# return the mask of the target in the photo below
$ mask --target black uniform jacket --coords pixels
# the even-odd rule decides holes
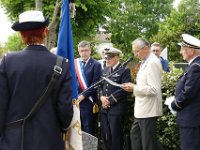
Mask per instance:
[[[19,52],[11,53],[4,57],[0,65],[0,149],[7,150],[19,150],[20,148],[22,132],[20,127],[6,129],[6,124],[23,118],[27,115],[42,93],[47,86],[53,73],[53,68],[56,63],[56,55],[50,53],[48,49],[41,45],[32,45]],[[61,136],[61,129],[66,129],[69,125],[71,121],[73,113],[73,109],[71,101],[72,97],[71,96],[72,91],[71,86],[71,76],[69,72],[69,63],[64,60],[62,67],[62,74],[53,92],[50,96],[36,113],[31,120],[28,121],[25,126],[24,143],[24,150],[64,150],[64,143]]]
[[[110,103],[110,107],[108,110],[101,107],[101,113],[109,113],[114,115],[118,115],[125,114],[127,99],[127,92],[121,88],[116,86],[114,86],[110,84],[106,81],[105,80],[102,84],[102,95],[104,96],[108,96],[109,98]],[[120,84],[122,83],[131,82],[131,78],[130,71],[128,68],[121,67],[121,64],[120,64],[112,71],[115,72],[116,70],[120,70],[118,71],[108,78],[115,82]],[[111,69],[110,67],[106,67],[102,72],[102,76],[105,77],[109,76],[111,73]]]
[[[200,56],[193,61],[182,75],[181,75],[176,87],[175,96],[175,101],[173,101],[171,105],[173,109],[177,111],[177,121],[179,125],[179,126],[186,127],[191,127],[200,126]]]

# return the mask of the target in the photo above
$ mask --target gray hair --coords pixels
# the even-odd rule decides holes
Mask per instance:
[[[86,41],[81,41],[78,45],[78,49],[80,47],[84,47],[88,46],[90,49],[90,42]]]
[[[131,43],[132,45],[137,44],[141,46],[142,47],[146,46],[149,47],[150,47],[150,45],[148,41],[142,38],[138,38]]]

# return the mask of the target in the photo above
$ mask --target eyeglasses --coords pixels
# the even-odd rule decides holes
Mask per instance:
[[[143,49],[144,49],[145,46],[141,47],[141,48],[137,50],[133,50],[134,55],[135,54],[138,53]]]

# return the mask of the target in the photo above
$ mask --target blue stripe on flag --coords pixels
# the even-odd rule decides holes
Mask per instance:
[[[69,70],[72,76],[72,87],[73,95],[72,93],[73,98],[77,99],[78,97],[77,84],[76,80],[76,76],[74,62],[74,49],[73,42],[72,29],[71,25],[70,16],[69,5],[68,0],[63,0],[62,9],[61,14],[62,12],[61,18],[59,31],[58,38],[58,46],[57,55],[61,56],[68,59],[70,63],[70,70]]]

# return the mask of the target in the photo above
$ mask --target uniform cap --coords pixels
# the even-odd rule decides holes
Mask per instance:
[[[105,58],[107,56],[108,57],[112,57],[118,55],[118,56],[122,56],[122,54],[121,50],[117,49],[113,47],[107,47],[103,50],[105,50]]]
[[[49,20],[47,17],[44,17],[42,12],[41,11],[31,10],[32,11],[27,11],[22,13],[22,14],[19,15],[19,21],[15,22],[12,26],[11,28],[16,31],[24,31],[36,29],[41,28],[47,26],[48,26]]]
[[[196,49],[200,49],[200,40],[195,37],[192,36],[188,34],[182,34],[183,41],[179,43],[178,44],[178,45],[183,46],[184,46]]]

